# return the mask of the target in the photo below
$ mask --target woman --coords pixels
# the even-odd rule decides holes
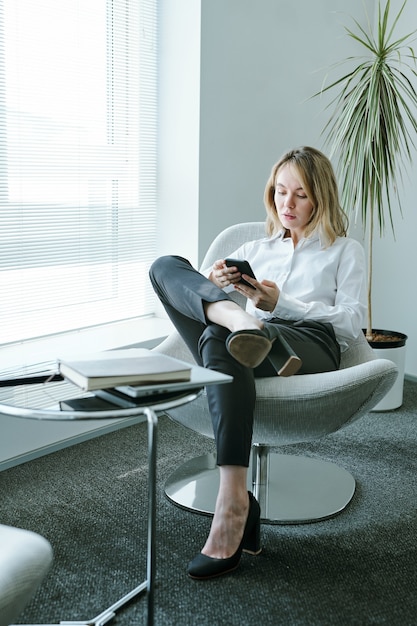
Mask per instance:
[[[267,213],[266,238],[245,243],[229,257],[248,260],[257,279],[240,273],[234,265],[227,267],[225,258],[217,260],[212,267],[199,273],[184,258],[173,256],[160,257],[152,266],[150,275],[153,286],[172,321],[192,352],[198,364],[233,376],[233,383],[207,387],[207,396],[214,429],[220,477],[219,491],[209,536],[201,552],[189,563],[188,572],[192,578],[205,579],[232,571],[239,565],[242,550],[258,555],[260,549],[260,507],[246,486],[251,443],[256,377],[324,372],[339,369],[340,351],[362,332],[365,310],[365,266],[363,249],[359,243],[347,237],[347,218],[340,206],[334,170],[326,156],[314,148],[304,147],[287,152],[274,166],[266,186],[264,198]],[[227,294],[234,289],[247,298],[246,311],[238,306]]]

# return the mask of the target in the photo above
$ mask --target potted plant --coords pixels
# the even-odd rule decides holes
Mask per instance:
[[[346,27],[347,35],[363,48],[363,56],[351,56],[336,64],[333,68],[345,63],[350,64],[348,72],[318,92],[314,97],[330,90],[337,90],[336,96],[326,108],[333,107],[333,112],[323,131],[326,143],[330,148],[330,155],[338,158],[337,170],[340,183],[342,206],[353,211],[355,216],[360,215],[364,232],[367,236],[368,266],[368,315],[366,336],[372,347],[378,351],[378,355],[395,361],[400,368],[397,386],[391,393],[391,399],[383,399],[376,409],[381,410],[396,408],[401,405],[404,373],[404,353],[407,336],[402,333],[372,328],[373,243],[376,227],[382,237],[388,223],[394,232],[394,207],[402,214],[398,182],[401,177],[400,167],[407,161],[410,165],[414,146],[412,135],[417,133],[417,94],[412,82],[417,76],[415,68],[416,57],[411,46],[416,30],[400,37],[394,34],[398,21],[408,1],[404,1],[398,12],[391,17],[391,0],[387,0],[383,9],[379,0],[377,21],[374,30],[367,15],[368,32],[355,19],[356,33]],[[389,350],[389,354],[381,353],[380,349]]]

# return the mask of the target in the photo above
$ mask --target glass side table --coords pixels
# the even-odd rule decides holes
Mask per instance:
[[[158,395],[150,394],[142,398],[134,408],[114,408],[90,411],[77,411],[60,408],[65,400],[90,396],[65,380],[52,380],[41,383],[0,386],[0,414],[22,418],[45,420],[90,420],[119,418],[125,420],[145,415],[147,422],[148,448],[148,507],[146,577],[144,581],[96,616],[84,621],[59,621],[60,626],[102,626],[115,617],[117,611],[141,593],[147,591],[147,625],[154,626],[154,594],[156,551],[156,469],[158,413],[184,405],[196,399],[206,385],[231,382],[231,377],[193,365],[191,380],[183,384],[181,390],[170,391],[170,384],[164,385],[158,384]],[[57,626],[49,623],[35,626]]]

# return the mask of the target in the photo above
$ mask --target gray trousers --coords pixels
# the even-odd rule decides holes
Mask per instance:
[[[248,466],[252,439],[253,415],[256,397],[255,377],[276,376],[276,363],[281,357],[279,342],[274,342],[270,357],[254,369],[243,366],[230,355],[225,344],[230,330],[207,321],[203,304],[224,300],[230,300],[229,296],[191,266],[186,259],[176,256],[162,256],[153,263],[150,270],[151,283],[172,322],[192,353],[197,364],[233,376],[233,382],[225,385],[211,385],[207,387],[207,395],[217,449],[217,464],[224,465]],[[304,364],[298,374],[325,372],[338,369],[340,362],[340,350],[331,325],[308,320],[290,321],[273,318],[267,323],[282,335]]]

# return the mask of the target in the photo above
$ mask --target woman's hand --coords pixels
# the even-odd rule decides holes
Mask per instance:
[[[218,287],[222,289],[230,285],[234,285],[234,289],[240,293],[245,297],[251,300],[256,308],[269,312],[274,310],[279,298],[280,291],[276,283],[266,280],[260,282],[252,278],[245,274],[241,275],[236,267],[227,267],[224,259],[220,259],[214,262],[209,278]],[[239,282],[242,277],[254,287],[252,289]]]
[[[268,280],[263,280],[260,282],[244,274],[243,278],[254,287],[253,289],[240,283],[234,285],[234,289],[252,301],[253,305],[257,308],[264,311],[271,312],[275,309],[280,295],[280,291],[276,283]]]
[[[215,285],[222,289],[231,285],[236,285],[239,281],[241,277],[240,273],[236,267],[228,267],[226,264],[224,259],[220,259],[214,262],[209,278]]]

